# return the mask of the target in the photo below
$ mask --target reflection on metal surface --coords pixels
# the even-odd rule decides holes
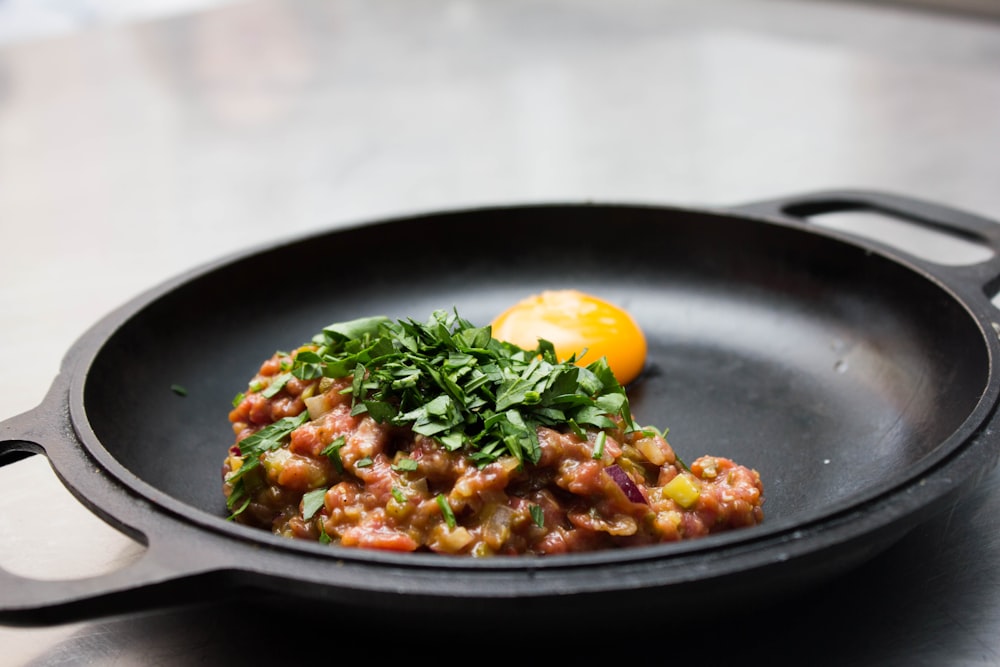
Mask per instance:
[[[235,2],[236,0],[49,0],[42,2],[34,0],[0,0],[0,44],[61,36],[92,28],[161,18],[188,13]]]
[[[882,4],[898,6],[903,9],[919,9],[946,12],[956,14],[962,14],[992,18],[1000,18],[1000,3],[995,0],[862,0],[869,4]]]
[[[0,566],[16,575],[42,580],[69,580],[107,573],[121,568],[138,559],[144,552],[144,548],[106,524],[82,505],[66,488],[55,475],[44,456],[36,455],[0,468],[0,489],[4,490],[4,511],[0,513]],[[31,478],[32,484],[23,484],[20,480]]]

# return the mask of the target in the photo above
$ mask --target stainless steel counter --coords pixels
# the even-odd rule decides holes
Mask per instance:
[[[99,26],[67,36],[32,39],[0,46],[0,346],[4,354],[0,399],[0,420],[38,405],[73,341],[105,313],[148,288],[207,260],[295,235],[390,214],[472,205],[536,201],[620,201],[718,207],[818,189],[862,187],[917,196],[1000,220],[1000,24],[983,18],[860,3],[754,1],[548,0],[497,2],[470,0],[307,0],[242,2],[161,19]],[[995,472],[954,512],[934,517],[894,547],[833,585],[747,619],[729,638],[678,635],[649,618],[640,623],[652,636],[621,636],[610,620],[589,655],[630,646],[639,662],[721,655],[738,640],[774,664],[859,665],[1000,665],[1000,474]],[[0,628],[0,663],[7,664],[224,664],[336,655],[337,635],[323,620],[292,615],[295,637],[290,643],[248,640],[234,604],[206,600],[202,607],[41,628]],[[41,456],[0,467],[0,566],[37,578],[79,577],[108,571],[140,557],[142,548],[96,519],[66,492]],[[905,245],[911,229],[892,236]]]

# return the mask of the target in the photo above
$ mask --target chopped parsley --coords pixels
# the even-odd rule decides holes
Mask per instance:
[[[542,508],[538,504],[534,504],[530,506],[529,511],[533,521],[539,528],[544,528],[544,512]]]
[[[606,432],[600,431],[596,437],[592,457],[594,459],[601,459],[603,456],[607,437]]]
[[[339,451],[346,443],[345,437],[341,435],[337,437],[320,452],[329,458],[338,472],[343,473],[343,463],[340,457]]]
[[[227,500],[227,507],[231,510],[241,503],[231,516],[238,514],[246,508],[250,499],[243,480],[246,474],[260,465],[260,457],[263,453],[280,448],[294,429],[306,422],[309,413],[304,412],[296,417],[285,417],[265,427],[251,435],[243,439],[238,443],[242,464],[238,469],[228,475],[227,480],[232,486],[232,490]]]
[[[302,507],[303,519],[307,521],[313,517],[324,505],[324,500],[326,492],[325,488],[318,488],[304,494],[302,500]]]
[[[414,471],[418,470],[418,465],[416,461],[410,458],[402,457],[392,467],[392,469],[398,472],[409,471]]]
[[[586,426],[604,429],[616,426],[610,416],[620,416],[627,430],[636,430],[625,393],[603,358],[584,367],[575,365],[575,357],[559,363],[551,342],[540,340],[537,349],[526,349],[492,338],[490,326],[476,327],[453,311],[435,310],[424,324],[411,319],[392,321],[382,315],[329,325],[311,339],[316,349],[299,351],[289,372],[296,378],[351,378],[352,415],[367,413],[378,422],[411,428],[414,432],[432,438],[451,451],[465,450],[480,465],[509,454],[524,462],[536,463],[541,454],[536,432],[538,426],[562,427],[571,422],[578,430]]]
[[[612,417],[619,417],[626,432],[640,429],[633,420],[625,392],[603,357],[585,367],[576,365],[575,356],[560,362],[550,341],[540,340],[536,349],[526,349],[493,338],[490,326],[476,327],[453,311],[435,310],[423,324],[410,318],[394,321],[379,315],[328,325],[294,355],[294,360],[265,390],[272,396],[290,379],[350,378],[352,415],[367,414],[380,423],[403,427],[435,440],[450,451],[463,451],[481,467],[503,456],[514,456],[520,463],[537,463],[541,455],[537,427],[570,428],[582,434],[587,426],[602,430],[617,426]],[[233,487],[228,502],[230,509],[250,500],[242,478],[258,465],[261,453],[277,448],[309,417],[305,411],[300,416],[283,418],[238,443],[244,464],[228,478]],[[341,436],[322,451],[342,471],[339,450],[345,443]],[[412,470],[416,464],[403,458],[394,466],[398,470]],[[599,457],[604,443],[600,438],[594,455]]]
[[[446,497],[442,494],[438,494],[435,499],[435,500],[443,515],[448,528],[453,530],[457,526],[457,521],[455,516]]]

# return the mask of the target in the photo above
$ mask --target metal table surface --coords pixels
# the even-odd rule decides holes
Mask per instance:
[[[167,17],[99,25],[71,34],[22,40],[0,46],[0,351],[0,420],[38,405],[74,340],[103,315],[147,288],[216,257],[302,233],[391,214],[471,205],[542,201],[616,201],[719,207],[828,188],[867,188],[921,197],[1000,220],[1000,24],[993,19],[891,5],[809,1],[485,0],[277,0],[229,3]],[[776,664],[855,665],[1000,665],[1000,473],[995,471],[952,512],[932,517],[895,546],[830,585],[766,610],[748,610],[739,626],[712,634],[663,626],[654,618],[601,623],[603,638],[555,638],[560,657],[607,655],[641,662],[755,655]],[[103,664],[126,665],[255,664],[301,658],[333,659],[345,639],[324,619],[283,612],[290,637],[252,638],[268,609],[243,611],[232,602],[207,600],[201,606],[39,628],[0,627],[0,663],[7,665]],[[60,484],[42,456],[0,466],[0,565],[26,577],[59,578],[106,572],[139,558],[143,549],[90,514]],[[448,645],[444,634],[431,645],[423,640],[379,648],[403,658]],[[483,634],[518,651],[534,630],[493,630]],[[900,245],[920,242],[913,227],[885,232]],[[921,251],[938,252],[945,245],[930,240]]]

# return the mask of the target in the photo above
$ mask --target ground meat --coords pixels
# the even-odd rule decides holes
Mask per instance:
[[[763,520],[763,486],[758,472],[719,456],[702,456],[686,467],[677,458],[669,443],[655,431],[588,430],[583,438],[571,429],[538,428],[541,456],[536,464],[522,463],[510,455],[480,466],[464,451],[452,452],[431,438],[377,422],[366,414],[352,415],[346,392],[351,380],[286,381],[277,391],[267,391],[288,365],[289,355],[277,354],[265,362],[229,415],[236,439],[222,468],[226,496],[234,491],[229,477],[245,463],[239,442],[269,425],[309,410],[310,419],[293,430],[284,445],[260,454],[259,465],[242,478],[248,498],[234,520],[267,529],[278,535],[365,548],[477,556],[568,553],[678,541],[758,524]],[[322,500],[307,511],[306,500],[319,493]],[[627,476],[624,482],[608,472],[611,465]]]

